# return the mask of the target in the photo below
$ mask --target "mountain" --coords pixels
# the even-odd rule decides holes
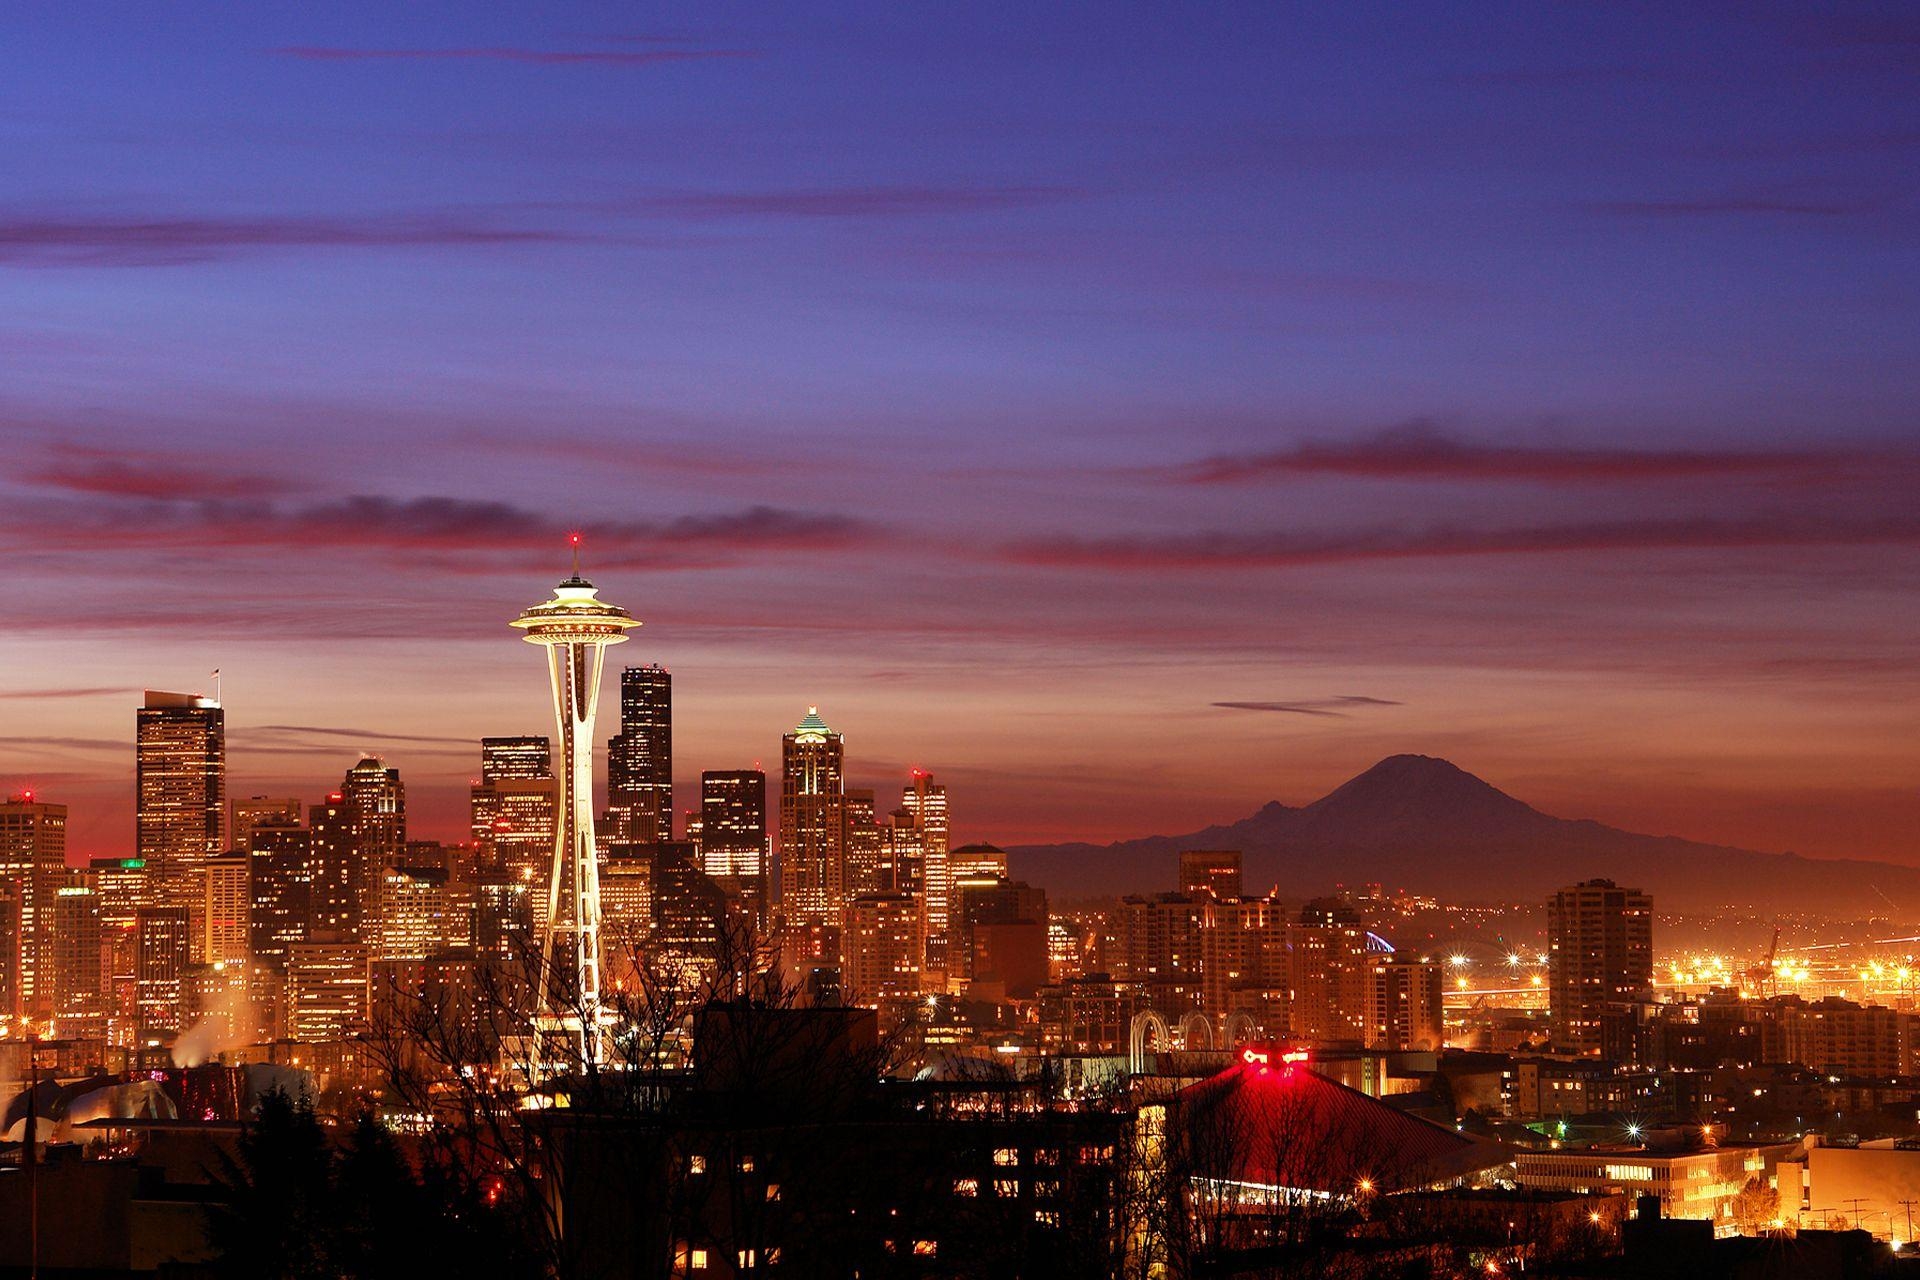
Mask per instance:
[[[1273,802],[1243,820],[1179,836],[1156,836],[1099,846],[1078,843],[1010,849],[1013,873],[1062,897],[1172,889],[1175,853],[1184,849],[1240,849],[1248,888],[1276,885],[1286,894],[1325,892],[1333,883],[1375,882],[1454,900],[1539,900],[1557,887],[1598,876],[1646,889],[1661,910],[1692,911],[1747,907],[1853,917],[1889,914],[1920,920],[1920,868],[1863,860],[1813,859],[1634,833],[1590,821],[1547,815],[1443,759],[1398,754],[1383,760],[1312,804],[1296,808]]]

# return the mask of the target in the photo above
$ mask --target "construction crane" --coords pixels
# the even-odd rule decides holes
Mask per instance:
[[[1760,961],[1743,972],[1742,977],[1745,988],[1769,995],[1775,994],[1776,976],[1774,966],[1781,930],[1776,920],[1769,946],[1765,955]]]

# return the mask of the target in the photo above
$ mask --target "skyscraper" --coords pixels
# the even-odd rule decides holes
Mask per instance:
[[[32,792],[21,792],[0,805],[0,879],[17,885],[20,960],[17,997],[23,1010],[43,1016],[52,1011],[53,900],[59,888],[66,883],[66,806],[39,801]]]
[[[190,959],[190,912],[184,907],[144,907],[136,912],[136,1007],[139,1027],[151,1030],[181,1030],[185,1025],[185,981]]]
[[[1239,898],[1243,893],[1241,852],[1237,850],[1185,850],[1178,854],[1179,892],[1191,896],[1207,895],[1220,900]]]
[[[349,914],[356,939],[371,944],[377,932],[378,902],[385,868],[405,861],[406,828],[405,791],[397,769],[388,767],[381,758],[368,755],[347,771],[340,792],[351,820],[352,850],[348,879],[352,899]]]
[[[549,741],[546,737],[483,738],[481,780],[470,789],[471,829],[481,880],[493,885],[518,884],[527,889],[534,921],[544,922],[546,907],[546,878],[551,866],[555,841],[556,797]]]
[[[869,788],[847,788],[844,795],[845,831],[845,855],[844,892],[848,899],[861,894],[876,893],[889,888],[889,862],[883,855],[883,835],[878,820],[875,792]]]
[[[816,708],[810,707],[806,716],[783,739],[783,762],[780,801],[780,863],[781,907],[790,925],[821,922],[838,924],[844,896],[844,740],[821,719]]]
[[[226,966],[246,963],[251,954],[251,919],[252,915],[250,857],[243,851],[210,859],[202,869],[203,885],[202,937],[199,950],[206,964]]]
[[[699,824],[701,864],[705,872],[730,892],[747,899],[756,913],[764,912],[767,902],[766,872],[767,868],[766,775],[756,770],[707,771],[703,773]]]
[[[185,908],[196,924],[202,902],[200,868],[210,858],[225,850],[225,712],[218,702],[198,695],[148,690],[136,719],[136,832],[138,856],[146,862],[155,904]]]
[[[296,826],[255,826],[248,847],[251,872],[250,952],[258,963],[284,974],[290,946],[308,940],[313,898],[313,871],[310,865],[312,834],[306,827]]]
[[[250,837],[255,828],[262,826],[300,826],[304,807],[297,797],[252,796],[232,799],[230,820],[227,835],[227,850],[247,850],[250,846]]]
[[[552,780],[551,742],[543,734],[481,738],[481,782],[486,783],[508,780]]]
[[[342,793],[336,791],[309,809],[308,833],[309,837],[308,862],[309,875],[308,912],[304,941],[352,941],[360,920],[354,897],[355,840],[353,814]]]
[[[51,1005],[57,1034],[64,1037],[93,1035],[104,1030],[107,1011],[100,895],[85,872],[70,872],[70,883],[60,886],[54,893],[46,974],[52,989]]]
[[[903,808],[911,815],[922,834],[920,848],[923,866],[927,948],[926,967],[931,972],[944,972],[949,966],[949,921],[952,878],[948,862],[949,844],[949,823],[947,797],[944,786],[933,782],[931,773],[915,768],[903,798]]]
[[[534,993],[532,1062],[536,1072],[552,1061],[542,1043],[548,1036],[571,1036],[577,1063],[605,1060],[601,991],[600,910],[597,851],[594,835],[592,745],[600,683],[607,646],[626,641],[626,630],[642,625],[625,610],[598,600],[595,587],[579,575],[576,536],[574,573],[557,586],[553,599],[527,608],[511,625],[523,631],[523,639],[546,648],[557,722],[560,762],[555,844],[548,882],[547,914],[539,933],[540,974]]]
[[[1602,1017],[1609,1004],[1631,1001],[1650,989],[1652,975],[1652,909],[1650,896],[1636,889],[1622,888],[1608,880],[1594,879],[1559,891],[1548,901],[1550,948],[1550,1008],[1555,1046],[1575,1053],[1598,1053],[1602,1046]]]
[[[673,840],[673,822],[671,674],[659,664],[625,668],[620,680],[620,731],[608,742],[609,839],[624,842],[661,842]]]

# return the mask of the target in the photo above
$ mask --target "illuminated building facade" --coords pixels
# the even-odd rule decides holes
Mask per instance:
[[[181,1030],[185,1025],[185,983],[191,959],[191,914],[186,907],[142,907],[136,913],[135,927],[136,943],[135,979],[137,1024],[143,1029],[160,1031]]]
[[[550,781],[552,777],[551,739],[543,735],[510,736],[486,737],[481,739],[481,779],[483,783],[510,780]]]
[[[444,867],[418,866],[390,866],[383,871],[378,914],[378,929],[373,949],[375,960],[421,959],[437,953],[471,945],[471,913],[457,887]]]
[[[931,773],[915,768],[903,798],[902,807],[920,833],[927,954],[926,966],[929,971],[944,972],[949,966],[949,924],[952,877],[948,862],[950,832],[947,794],[944,786],[934,782]]]
[[[921,905],[912,895],[897,893],[865,893],[854,896],[846,905],[842,935],[844,996],[848,1003],[877,1009],[888,1002],[917,999],[922,987],[919,935]]]
[[[699,841],[702,864],[707,874],[723,882],[744,884],[763,880],[767,859],[766,775],[758,769],[702,772]]]
[[[369,1019],[371,948],[357,943],[308,942],[290,947],[286,984],[287,1034],[296,1041],[325,1042],[344,1040],[364,1029]]]
[[[405,790],[397,769],[388,767],[380,757],[365,757],[348,770],[339,791],[350,821],[352,850],[346,880],[351,898],[346,915],[354,938],[372,944],[378,932],[377,907],[384,869],[402,861],[406,840]]]
[[[249,855],[242,852],[222,855],[208,861],[202,868],[203,902],[200,925],[202,932],[199,950],[204,963],[212,965],[244,964],[251,955],[251,880]]]
[[[1242,856],[1238,850],[1213,851],[1203,850],[1187,850],[1178,855],[1179,891],[1190,896],[1210,896],[1217,899],[1235,899],[1243,897]]]
[[[1365,1010],[1365,1047],[1392,1050],[1438,1050],[1445,1046],[1445,1034],[1442,1004],[1444,983],[1441,964],[1390,955],[1373,957],[1370,967]]]
[[[304,806],[298,798],[253,796],[232,800],[226,847],[230,850],[249,849],[252,832],[262,826],[301,826]]]
[[[1290,1034],[1306,1044],[1359,1044],[1364,1042],[1367,992],[1370,971],[1369,936],[1351,905],[1342,898],[1325,898],[1309,901],[1287,931]]]
[[[258,825],[252,830],[247,848],[250,865],[250,952],[258,963],[284,974],[289,946],[308,940],[314,887],[310,863],[312,836],[307,828],[297,825]]]
[[[51,904],[51,947],[47,966],[52,988],[52,1011],[57,1036],[73,1038],[104,1034],[107,1011],[100,895],[84,873],[70,873],[73,881],[56,889]]]
[[[543,923],[546,909],[546,880],[555,848],[556,788],[551,769],[551,751],[547,737],[483,738],[481,780],[470,789],[471,828],[477,868],[487,883],[519,883],[532,888],[527,898],[537,923]]]
[[[226,807],[224,710],[218,702],[198,695],[149,690],[136,717],[136,854],[148,865],[155,905],[186,908],[197,926],[202,897],[201,866],[226,848],[224,825]]]
[[[353,814],[342,793],[336,792],[310,807],[308,823],[309,911],[306,933],[308,939],[352,940],[360,925],[360,905],[355,898],[355,838]]]
[[[1549,992],[1555,1046],[1574,1053],[1598,1054],[1602,1049],[1604,1017],[1609,1006],[1641,998],[1652,986],[1652,907],[1649,895],[1605,880],[1592,880],[1558,891],[1548,902],[1550,951]]]
[[[571,1036],[578,1062],[604,1061],[601,989],[600,904],[593,806],[593,733],[606,647],[626,641],[625,631],[640,625],[627,611],[598,600],[595,587],[579,575],[577,559],[573,575],[559,584],[552,599],[527,609],[510,624],[522,631],[524,640],[546,649],[558,730],[559,758],[555,841],[547,886],[546,913],[538,928],[539,975],[533,1013],[536,1071],[546,1060],[539,1040],[552,1033]]]
[[[16,888],[19,952],[17,998],[23,1011],[44,1017],[52,1011],[53,993],[51,974],[53,941],[52,908],[54,895],[67,880],[66,857],[67,806],[40,802],[32,792],[23,792],[0,804],[0,882],[11,882]]]
[[[658,664],[625,668],[620,679],[620,731],[608,741],[608,838],[615,841],[660,842],[673,840],[672,682],[670,673]]]
[[[784,736],[780,804],[780,906],[789,923],[837,922],[845,894],[844,740],[824,722],[812,706],[794,730]]]
[[[883,833],[877,817],[875,793],[870,789],[849,788],[844,793],[845,849],[844,891],[849,898],[864,893],[878,892],[889,886],[889,864],[883,856]]]

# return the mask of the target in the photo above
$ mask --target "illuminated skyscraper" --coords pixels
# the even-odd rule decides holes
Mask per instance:
[[[1550,1004],[1554,1047],[1577,1053],[1598,1053],[1601,1048],[1602,1017],[1608,1005],[1634,1000],[1650,989],[1652,976],[1652,909],[1650,896],[1637,889],[1621,888],[1609,880],[1591,880],[1559,891],[1548,901],[1550,948]]]
[[[596,710],[606,647],[626,640],[626,631],[641,624],[625,610],[598,600],[593,585],[580,576],[577,559],[572,576],[559,584],[552,599],[529,608],[510,624],[523,631],[525,640],[547,649],[560,748],[555,844],[547,888],[547,914],[539,933],[540,974],[533,998],[534,1064],[536,1071],[549,1061],[541,1041],[551,1033],[571,1034],[581,1063],[605,1060],[601,992],[600,910],[597,853],[594,835],[592,749]]]
[[[844,894],[850,900],[857,895],[880,892],[889,886],[889,863],[884,855],[882,830],[878,820],[875,792],[869,788],[847,788],[844,794],[845,853]]]
[[[780,802],[780,859],[781,907],[789,925],[824,922],[838,924],[844,897],[845,816],[844,811],[844,746],[842,736],[830,730],[812,706],[805,717],[783,740],[783,763]]]
[[[135,975],[138,1023],[143,1029],[164,1031],[184,1029],[185,981],[190,960],[190,913],[185,907],[146,907],[136,911],[136,954]]]
[[[70,872],[70,882],[56,889],[52,902],[50,948],[47,967],[53,997],[51,1002],[57,1036],[70,1037],[97,1035],[104,1030],[107,1010],[100,895],[85,872]]]
[[[286,987],[288,1036],[297,1041],[318,1043],[342,1041],[360,1032],[367,1025],[370,1009],[370,947],[352,943],[300,943],[290,949]]]
[[[706,874],[724,882],[758,879],[764,874],[767,854],[766,779],[764,772],[756,770],[707,771],[702,774],[700,841],[702,863]]]
[[[481,738],[481,782],[486,783],[507,780],[552,780],[551,744],[547,737],[538,735]]]
[[[351,941],[359,921],[353,882],[355,844],[353,814],[341,792],[335,792],[309,808],[308,870],[310,875],[305,940]]]
[[[673,804],[672,697],[670,673],[658,664],[625,668],[620,680],[620,731],[608,742],[608,837],[615,841],[649,843],[673,840]]]
[[[261,826],[300,826],[304,807],[297,797],[253,796],[233,799],[227,838],[227,850],[247,850],[250,846],[250,838],[254,829]]]
[[[947,798],[944,786],[934,783],[929,772],[915,769],[903,798],[903,808],[910,814],[921,833],[927,948],[926,966],[929,971],[942,972],[948,968],[949,921],[952,878],[948,863],[949,829]]]
[[[15,884],[18,902],[20,962],[17,995],[23,1011],[43,1015],[51,1012],[54,993],[51,978],[53,938],[53,900],[59,888],[68,882],[65,864],[67,806],[38,801],[33,792],[22,792],[0,805],[0,880]]]
[[[340,793],[350,816],[353,846],[348,877],[352,900],[349,914],[356,939],[372,945],[378,932],[377,913],[384,869],[405,861],[406,828],[405,791],[397,769],[388,767],[381,758],[366,756],[346,772]]]
[[[148,690],[136,719],[136,831],[138,856],[146,862],[155,904],[185,908],[197,927],[202,902],[200,868],[210,858],[224,851],[225,788],[224,711],[219,702],[196,695]]]
[[[215,965],[243,965],[251,956],[251,881],[249,855],[241,852],[212,859],[202,868],[204,905],[201,918],[203,933],[199,950],[205,963]]]
[[[312,833],[303,826],[255,826],[248,845],[251,873],[250,950],[257,963],[284,974],[290,946],[307,940],[312,915],[313,871],[310,865]]]

